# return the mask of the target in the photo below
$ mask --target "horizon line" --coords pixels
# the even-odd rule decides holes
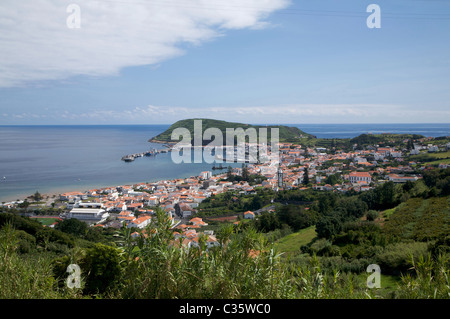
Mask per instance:
[[[450,124],[450,122],[385,122],[363,123],[324,123],[317,122],[313,123],[243,123],[241,124],[260,125],[282,125],[286,126],[293,125],[380,125],[378,124],[386,125],[407,124],[405,125],[414,124]],[[6,127],[7,126],[136,126],[159,125],[171,125],[182,120],[180,120],[170,123],[151,123],[147,124],[139,123],[128,123],[100,124],[39,124],[0,124],[0,126]],[[230,121],[224,121],[232,123],[234,123]]]

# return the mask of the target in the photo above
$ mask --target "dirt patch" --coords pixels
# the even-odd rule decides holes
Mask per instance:
[[[233,222],[238,220],[238,216],[225,216],[221,217],[209,218],[207,220],[211,221],[224,222]]]

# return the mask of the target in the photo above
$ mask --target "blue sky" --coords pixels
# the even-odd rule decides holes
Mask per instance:
[[[4,0],[0,5],[0,99],[0,125],[11,124],[169,124],[182,118],[203,117],[250,123],[442,123],[450,120],[450,1],[395,0],[385,1],[336,0],[330,1],[244,0],[240,1],[162,0],[122,0],[74,1],[25,0],[19,4],[12,0]],[[368,29],[366,7],[373,2],[381,7],[381,29]],[[79,29],[71,29],[66,26],[67,6],[71,3],[79,4],[81,24]]]

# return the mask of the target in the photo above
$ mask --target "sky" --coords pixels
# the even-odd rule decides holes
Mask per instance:
[[[352,123],[450,123],[450,0],[139,0],[1,0],[0,7],[0,125],[97,124],[170,124],[181,119],[198,117],[259,124]],[[370,4],[377,4],[379,11],[366,11]],[[370,28],[368,22],[379,22],[378,27]]]

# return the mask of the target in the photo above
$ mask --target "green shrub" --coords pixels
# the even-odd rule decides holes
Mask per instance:
[[[378,217],[378,212],[374,210],[369,210],[366,215],[367,220],[369,221],[373,221],[377,219]]]
[[[56,223],[55,229],[61,231],[65,233],[70,234],[81,237],[85,235],[88,229],[88,227],[86,223],[75,218],[70,218],[62,221],[57,224]]]
[[[380,266],[383,272],[391,273],[406,272],[409,268],[413,266],[412,261],[424,256],[428,253],[428,244],[420,242],[401,242],[399,243],[391,244],[386,246],[384,250],[376,255],[375,258]]]
[[[70,264],[77,264],[80,268],[83,281],[83,293],[90,295],[94,295],[108,293],[117,288],[121,284],[122,266],[123,259],[119,249],[101,244],[97,244],[92,248],[75,250],[72,254],[64,256],[54,259],[52,263],[53,269],[61,285],[64,286],[66,278],[68,277],[67,268]]]
[[[35,234],[37,244],[47,249],[49,243],[51,242],[55,242],[60,244],[67,245],[69,248],[74,247],[75,242],[74,242],[73,238],[69,235],[60,231],[51,229],[49,228],[44,228],[40,230]]]
[[[63,298],[67,295],[57,289],[50,262],[46,255],[42,255],[37,258],[17,254],[20,244],[23,239],[23,234],[17,232],[13,227],[11,223],[6,223],[0,230],[0,299],[38,299],[51,298],[56,299]]]
[[[27,217],[23,217],[19,215],[10,213],[3,213],[1,214],[0,215],[0,227],[8,223],[10,223],[14,229],[18,230],[22,230],[34,236],[37,232],[43,229],[43,227],[41,223],[35,220],[33,220]]]
[[[87,250],[85,258],[80,266],[82,270],[86,273],[86,284],[85,291],[90,294],[97,293],[103,294],[109,289],[114,289],[119,284],[122,272],[121,264],[122,258],[119,249],[101,244],[96,244],[95,247]]]
[[[35,237],[22,230],[18,230],[17,229],[16,234],[18,241],[17,252],[21,254],[28,253],[30,253],[36,250],[36,241]]]

